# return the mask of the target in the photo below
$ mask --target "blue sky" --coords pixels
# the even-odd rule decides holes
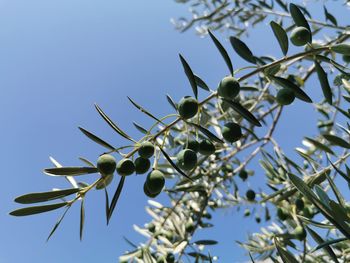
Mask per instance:
[[[191,30],[183,34],[175,31],[169,20],[187,12],[186,7],[169,0],[135,1],[131,4],[127,1],[57,0],[48,1],[38,0],[0,0],[0,43],[1,131],[2,188],[0,192],[0,223],[1,237],[0,262],[9,263],[26,262],[116,262],[118,256],[128,248],[123,235],[136,242],[144,240],[132,229],[132,224],[141,225],[149,220],[144,209],[147,200],[142,191],[143,179],[135,176],[129,178],[109,228],[105,226],[103,191],[89,194],[86,201],[86,228],[83,242],[79,242],[79,207],[73,207],[50,242],[45,242],[48,233],[60,215],[60,211],[24,218],[15,218],[8,216],[8,212],[18,207],[13,201],[14,197],[28,192],[47,191],[54,187],[69,187],[65,180],[45,176],[41,169],[52,166],[47,157],[52,156],[65,165],[79,165],[77,157],[82,156],[95,160],[102,149],[83,136],[76,127],[81,126],[96,133],[114,145],[123,145],[128,142],[117,136],[100,118],[92,105],[96,102],[124,129],[137,138],[140,134],[133,128],[131,120],[147,126],[151,124],[150,120],[134,109],[126,99],[127,95],[161,117],[172,111],[165,98],[165,94],[170,93],[175,100],[192,93],[178,58],[178,53],[182,53],[196,73],[200,74],[213,89],[227,72],[226,67],[214,46],[208,38],[200,38]],[[220,262],[241,262],[247,259],[244,253],[233,241],[245,239],[246,232],[258,229],[251,219],[243,224],[242,214],[230,211],[217,213],[214,218],[215,228],[199,233],[198,237],[214,238],[221,235],[220,244],[212,248],[212,253],[221,257]],[[307,120],[302,116],[315,116],[312,109],[297,101],[297,109],[287,109],[280,125],[288,128],[289,133],[280,131],[276,137],[291,153],[304,133],[315,134],[314,127],[305,125],[302,130],[298,128]],[[280,56],[277,46],[260,39],[266,31],[266,24],[247,43],[258,53]],[[257,188],[264,183],[262,175],[249,183]],[[244,62],[233,54],[235,67],[245,66]],[[226,34],[216,34],[221,41]]]

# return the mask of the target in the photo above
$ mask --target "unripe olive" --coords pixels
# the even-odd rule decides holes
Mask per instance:
[[[222,171],[225,172],[229,172],[227,173],[233,172],[233,166],[230,164],[224,164],[226,165],[222,166]]]
[[[247,200],[252,201],[254,201],[256,196],[255,192],[253,190],[249,189],[246,193],[246,196]]]
[[[195,152],[198,152],[199,150],[199,143],[195,140],[188,140],[188,142],[184,145],[183,149],[189,149]]]
[[[150,160],[142,157],[138,157],[134,162],[135,168],[135,172],[138,174],[142,174],[146,173],[149,169],[151,165],[151,164]]]
[[[299,199],[296,199],[295,203],[296,207],[299,211],[303,210],[304,206],[304,201],[302,199],[298,198]]]
[[[146,226],[149,231],[153,233],[154,232],[156,228],[154,224],[152,223],[148,223],[150,224],[146,224],[148,225]]]
[[[177,164],[181,169],[186,170],[190,170],[197,166],[197,157],[196,153],[192,150],[188,149],[186,149],[181,151],[177,154]]]
[[[210,140],[206,139],[204,140],[202,140],[199,145],[199,152],[200,154],[208,156],[214,153],[215,153],[215,146]]]
[[[238,124],[231,122],[227,123],[222,127],[222,134],[225,140],[231,143],[238,141],[242,136],[242,133],[241,128]]]
[[[163,188],[165,184],[165,180],[164,176],[162,172],[158,170],[152,170],[148,175],[146,179],[146,188],[152,195],[160,193]]]
[[[292,30],[290,37],[291,42],[296,46],[302,46],[308,43],[309,42],[311,42],[311,34],[309,30],[307,28],[303,27],[297,27]]]
[[[232,76],[228,76],[224,78],[223,78],[219,84],[218,88],[218,92],[219,96],[223,97],[227,99],[234,99],[238,94],[240,90],[240,85],[238,81],[234,78]]]
[[[135,171],[135,166],[132,160],[126,158],[121,160],[120,160],[117,165],[116,169],[118,174],[122,176],[127,176],[133,174]]]
[[[282,221],[286,220],[288,217],[288,213],[284,210],[286,209],[280,208],[277,209],[277,214],[278,218]]]
[[[149,191],[147,186],[145,181],[143,188],[144,192],[145,195],[151,198],[155,198],[160,192],[155,193],[153,194]]]
[[[342,58],[344,62],[349,63],[350,63],[350,55],[343,55]]]
[[[261,220],[260,216],[257,215],[255,218],[256,222],[259,223],[261,222]]]
[[[246,217],[250,216],[251,212],[249,209],[246,209],[244,212],[244,216]]]
[[[143,142],[139,148],[138,151],[139,156],[147,159],[152,157],[154,154],[155,148],[153,144],[151,142],[147,141],[145,142]]]
[[[165,256],[159,256],[157,259],[156,263],[166,263],[167,262]]]
[[[173,253],[168,253],[166,257],[166,261],[169,263],[174,263],[175,261],[175,257]]]
[[[241,170],[239,173],[239,177],[244,181],[248,178],[248,174],[246,170]]]
[[[198,110],[198,103],[196,99],[192,97],[186,96],[181,99],[178,105],[178,111],[180,115],[183,119],[189,119],[193,117],[197,114]]]
[[[300,226],[298,226],[294,229],[292,233],[294,237],[301,241],[305,239],[307,235],[307,233],[303,227],[299,225]]]
[[[104,154],[100,156],[97,161],[97,167],[102,176],[106,176],[114,173],[114,172],[116,168],[116,160],[112,155],[106,154]]]
[[[185,226],[185,229],[187,233],[192,233],[194,229],[194,224],[191,222],[187,222]]]
[[[113,180],[114,176],[113,172],[112,174],[110,174],[106,176],[104,176],[102,180],[98,183],[97,184],[95,188],[97,189],[95,190],[100,190],[106,188]]]
[[[291,104],[294,100],[295,98],[295,94],[292,90],[287,88],[282,88],[284,89],[279,90],[276,97],[277,102],[281,105],[287,105]]]

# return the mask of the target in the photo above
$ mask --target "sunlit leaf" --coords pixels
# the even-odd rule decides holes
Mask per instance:
[[[37,214],[47,212],[58,209],[65,206],[69,204],[68,202],[60,202],[62,203],[57,203],[48,205],[36,206],[23,208],[15,210],[9,213],[10,215],[15,216],[25,216]]]
[[[281,87],[290,89],[294,91],[296,97],[306,102],[311,103],[312,103],[312,101],[310,97],[299,87],[291,81],[290,80],[275,76],[270,77]]]
[[[223,99],[229,106],[245,119],[252,124],[256,126],[261,127],[262,126],[260,122],[256,119],[254,115],[241,105],[240,103],[232,101],[232,100]]]
[[[33,193],[27,194],[17,197],[14,201],[18,203],[25,204],[44,202],[53,200],[65,197],[78,192],[81,190],[78,188],[73,188],[71,189],[67,189],[54,191],[46,192]]]
[[[48,168],[44,169],[44,172],[49,175],[58,176],[65,176],[69,175],[70,176],[76,176],[88,174],[97,173],[98,171],[98,169],[94,167],[57,167],[55,168]]]

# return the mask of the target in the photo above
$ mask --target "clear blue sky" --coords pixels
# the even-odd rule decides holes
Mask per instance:
[[[196,72],[204,78],[213,89],[228,70],[209,38],[198,38],[191,29],[183,35],[175,31],[168,19],[187,13],[186,7],[169,0],[144,0],[126,1],[105,0],[101,1],[83,0],[0,0],[0,33],[1,141],[2,185],[0,193],[0,238],[1,242],[0,263],[34,262],[40,263],[83,262],[116,262],[119,255],[130,247],[123,241],[123,235],[136,242],[144,240],[132,229],[132,224],[141,225],[149,220],[144,209],[147,200],[142,191],[143,179],[135,176],[129,178],[109,228],[105,226],[103,192],[95,192],[88,195],[86,202],[86,228],[83,242],[79,242],[79,208],[73,207],[50,242],[45,243],[48,233],[60,215],[60,211],[24,218],[8,217],[8,212],[18,207],[13,201],[13,197],[29,192],[46,191],[54,187],[69,187],[65,180],[45,176],[41,169],[52,166],[47,156],[52,156],[65,165],[79,165],[77,157],[82,156],[95,160],[103,149],[91,142],[78,131],[77,126],[82,126],[96,133],[114,145],[123,145],[127,143],[119,137],[100,119],[93,106],[96,102],[123,128],[136,138],[139,134],[133,128],[131,119],[146,126],[152,123],[130,105],[126,98],[127,94],[159,116],[167,114],[172,110],[166,101],[165,94],[170,93],[175,100],[192,93],[178,59],[179,51],[183,54]],[[235,240],[245,240],[246,232],[259,229],[252,220],[244,221],[242,215],[232,210],[218,213],[213,219],[217,226],[210,230],[201,230],[197,237],[213,238],[222,236],[219,245],[211,248],[212,254],[221,256],[220,262],[241,262],[247,259],[243,251],[235,244]],[[292,111],[287,109],[280,125],[288,128],[288,133],[282,130],[276,136],[291,153],[304,133],[314,135],[314,127],[304,126],[306,120],[299,116],[314,116],[312,108],[296,101],[298,107]],[[277,44],[261,38],[265,30],[258,29],[259,33],[247,42],[257,53],[280,56]],[[262,174],[258,174],[249,184],[256,189],[264,183]],[[233,54],[235,67],[244,66],[243,62]],[[225,35],[219,33],[218,37],[222,40]]]

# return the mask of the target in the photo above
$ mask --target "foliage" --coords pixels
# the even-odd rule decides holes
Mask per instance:
[[[131,144],[116,148],[88,130],[80,128],[83,134],[106,149],[101,155],[108,163],[101,163],[101,156],[98,167],[91,161],[81,158],[83,166],[63,167],[51,157],[54,167],[45,169],[46,175],[63,177],[71,183],[72,188],[24,195],[16,198],[15,202],[23,204],[41,203],[55,200],[54,203],[17,209],[9,214],[16,216],[23,216],[66,208],[50,233],[49,239],[57,229],[70,207],[79,202],[81,206],[80,238],[84,227],[84,198],[90,191],[103,189],[106,200],[106,218],[109,223],[128,176],[136,170],[145,173],[149,167],[148,159],[153,161],[152,171],[145,175],[144,191],[148,197],[155,198],[162,191],[168,195],[171,206],[166,206],[150,199],[147,211],[153,219],[143,227],[135,226],[135,230],[146,237],[147,241],[139,245],[129,242],[133,248],[119,259],[123,262],[180,262],[184,261],[211,262],[216,258],[207,252],[206,247],[217,244],[219,240],[192,240],[195,231],[212,227],[211,214],[219,209],[236,208],[245,208],[244,216],[254,216],[258,224],[262,217],[268,226],[249,236],[248,240],[238,243],[247,250],[252,259],[270,259],[274,262],[348,262],[350,258],[350,207],[337,183],[350,183],[350,169],[346,164],[350,151],[350,128],[348,122],[350,112],[347,105],[350,101],[350,75],[347,65],[349,60],[341,60],[341,56],[350,56],[349,31],[324,7],[325,18],[315,20],[307,8],[292,3],[288,5],[283,1],[203,1],[177,0],[192,5],[192,20],[181,18],[175,24],[182,32],[195,25],[200,34],[209,33],[209,37],[228,68],[228,76],[223,76],[218,89],[210,89],[203,79],[196,75],[184,56],[180,55],[180,60],[194,97],[185,97],[178,104],[167,94],[167,99],[174,113],[160,118],[130,98],[130,103],[155,122],[147,129],[134,122],[134,126],[144,136],[136,141],[118,126],[95,104],[96,110],[111,128]],[[285,107],[293,107],[294,98],[314,108],[319,114],[317,125],[318,135],[305,135],[303,146],[295,149],[298,156],[287,156],[273,136]],[[257,24],[270,19],[271,33],[269,41],[275,40],[275,45],[281,48],[281,58],[277,59],[266,55],[258,56],[240,36]],[[249,170],[249,165],[255,158],[259,159],[269,191],[250,189],[246,192],[239,191],[243,182],[248,181],[255,171]],[[235,69],[228,51],[213,32],[219,29],[225,29],[235,34],[229,38],[234,53],[249,63],[248,67]],[[293,54],[289,52],[291,32],[297,27],[302,27],[308,37],[302,39],[304,48]],[[116,167],[119,183],[111,200],[106,186],[114,179],[109,167]],[[76,180],[78,176],[97,173],[98,179],[90,185]],[[317,88],[324,98],[316,102],[310,94],[311,88]],[[318,80],[320,87],[310,87],[307,82],[313,74]],[[164,181],[173,178],[171,187],[164,188]],[[206,93],[208,97],[198,102],[198,93]],[[118,155],[122,158],[116,164],[110,155]],[[327,29],[327,39],[322,33]]]

